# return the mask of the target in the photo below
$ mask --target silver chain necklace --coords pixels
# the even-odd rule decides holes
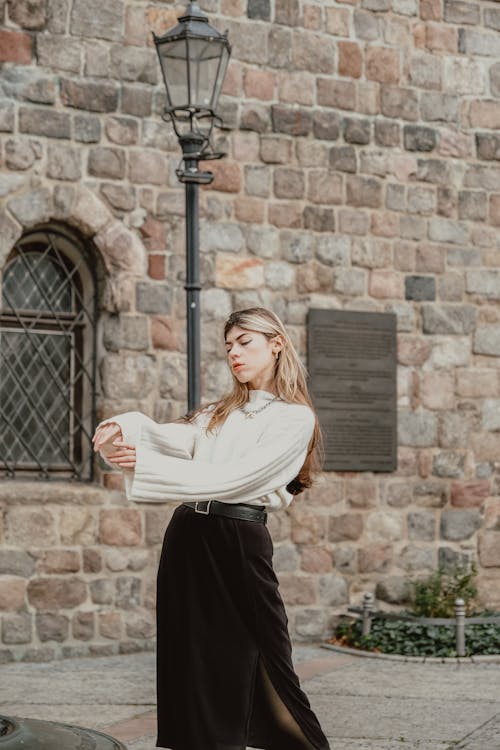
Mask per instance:
[[[261,412],[268,407],[272,403],[276,400],[279,400],[279,396],[275,396],[274,398],[266,402],[263,406],[256,410],[252,410],[250,411],[241,407],[239,407],[247,419],[252,418],[257,414]]]

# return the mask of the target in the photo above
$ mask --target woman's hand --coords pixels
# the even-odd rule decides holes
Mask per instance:
[[[106,459],[108,462],[118,466],[122,469],[134,470],[136,462],[136,447],[132,444],[126,443],[121,440],[116,440],[111,444],[116,447],[116,451],[107,455]]]
[[[97,428],[91,442],[94,442],[94,451],[99,451],[106,444],[115,440],[123,440],[123,438],[120,426],[114,422],[110,422]]]

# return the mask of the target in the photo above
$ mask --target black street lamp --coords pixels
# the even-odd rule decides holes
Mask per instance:
[[[167,102],[163,117],[171,121],[182,149],[182,161],[176,173],[180,181],[185,183],[186,229],[186,278],[188,373],[188,412],[200,405],[200,324],[199,233],[199,184],[209,184],[213,179],[212,172],[199,170],[199,161],[220,158],[225,154],[211,151],[210,140],[214,124],[221,125],[222,121],[215,112],[223,83],[231,50],[226,33],[222,34],[210,25],[196,2],[189,2],[185,14],[178,19],[179,23],[160,37],[153,35],[166,89]]]

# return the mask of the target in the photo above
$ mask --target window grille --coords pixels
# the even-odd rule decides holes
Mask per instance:
[[[4,477],[35,476],[46,479],[55,477],[91,480],[93,476],[92,428],[95,422],[95,384],[96,280],[91,256],[86,246],[70,234],[51,227],[28,232],[16,243],[3,269],[0,306],[0,475]]]

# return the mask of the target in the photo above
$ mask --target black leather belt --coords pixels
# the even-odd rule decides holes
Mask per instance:
[[[256,521],[266,524],[267,520],[267,511],[248,504],[240,503],[226,503],[215,500],[209,500],[207,501],[183,502],[182,504],[198,513],[205,515],[215,514],[245,520]]]

